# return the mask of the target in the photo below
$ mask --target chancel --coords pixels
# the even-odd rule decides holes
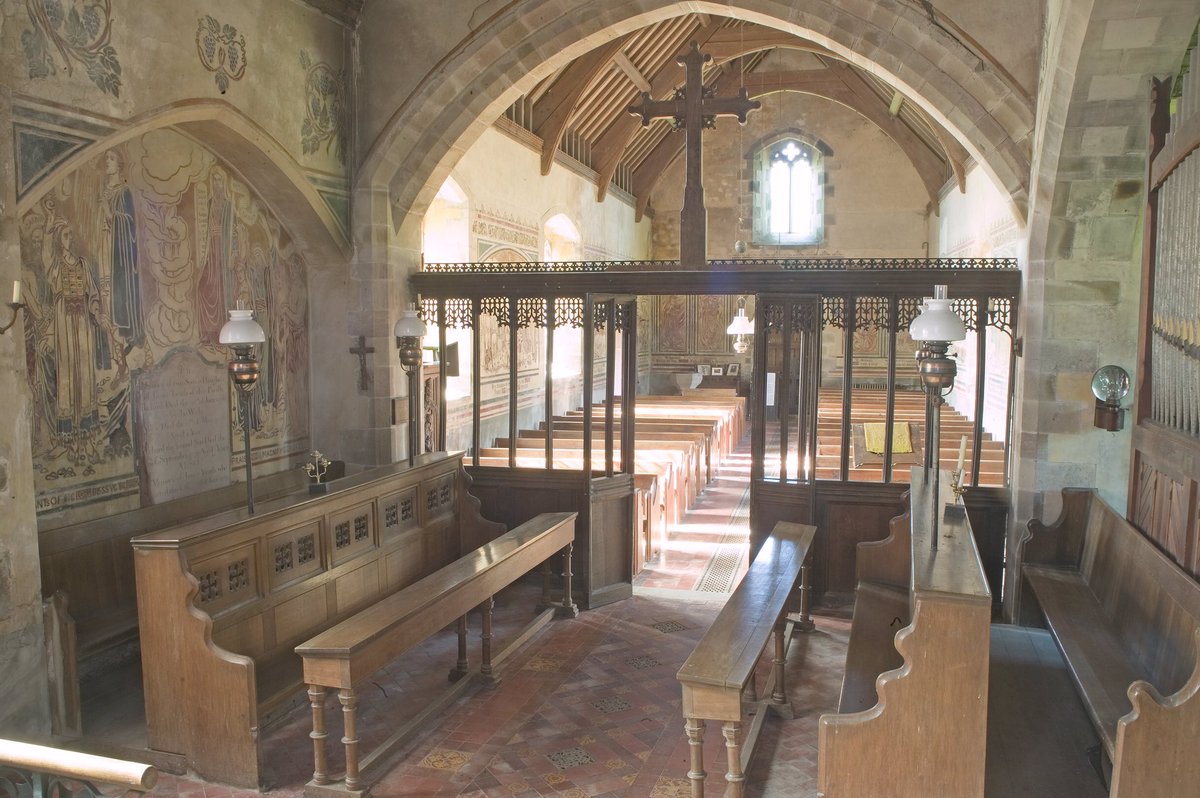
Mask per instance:
[[[1158,2],[695,0],[264,0],[248,4],[136,0],[29,0],[5,5],[0,33],[0,285],[14,288],[0,323],[0,669],[0,795],[148,793],[704,796],[1185,798],[1200,793],[1200,276],[1196,218],[1200,116],[1196,0]]]

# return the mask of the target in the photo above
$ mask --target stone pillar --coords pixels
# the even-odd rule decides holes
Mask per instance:
[[[31,453],[31,403],[25,371],[23,324],[20,319],[16,325],[0,338],[0,396],[5,397],[5,412],[0,415],[0,565],[0,674],[0,736],[17,738],[49,733],[48,690],[42,619],[40,574]],[[12,282],[20,276],[20,244],[16,211],[13,136],[1,136],[0,141],[0,288],[4,303],[10,298]],[[11,92],[0,86],[0,130],[12,130]],[[0,325],[9,322],[7,305],[0,306]]]

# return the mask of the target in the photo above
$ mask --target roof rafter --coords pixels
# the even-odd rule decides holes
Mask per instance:
[[[582,95],[610,66],[615,55],[621,51],[630,36],[626,35],[606,43],[590,51],[571,63],[533,107],[533,132],[542,139],[541,174],[547,176],[554,161],[555,152]]]

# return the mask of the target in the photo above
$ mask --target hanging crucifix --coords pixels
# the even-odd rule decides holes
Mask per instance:
[[[356,347],[350,348],[349,352],[357,356],[359,360],[359,391],[365,391],[369,388],[370,376],[367,367],[366,356],[375,352],[375,348],[366,346],[365,336],[358,336],[358,342]]]
[[[701,129],[714,127],[716,116],[736,116],[743,125],[748,112],[760,108],[762,103],[749,99],[744,86],[736,97],[715,97],[712,90],[705,88],[703,81],[703,67],[712,57],[700,52],[698,44],[693,42],[690,51],[676,59],[685,68],[685,84],[670,100],[654,101],[647,92],[642,93],[640,103],[629,107],[628,112],[642,117],[643,126],[648,126],[653,119],[672,118],[676,128],[684,127],[686,177],[680,231],[680,261],[683,268],[703,268],[706,262],[706,213],[702,186]]]

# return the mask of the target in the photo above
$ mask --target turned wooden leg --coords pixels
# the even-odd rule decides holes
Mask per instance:
[[[703,765],[703,744],[705,721],[699,718],[685,718],[685,728],[690,749],[690,769],[687,775],[691,783],[691,792],[692,798],[704,798],[704,780],[706,775]]]
[[[795,626],[796,630],[807,632],[815,629],[815,625],[810,616],[811,608],[811,588],[810,579],[811,569],[808,559],[802,564],[801,571],[800,598],[800,616]]]
[[[456,666],[449,671],[448,678],[449,682],[456,682],[468,674],[469,670],[469,666],[467,654],[467,636],[468,632],[467,623],[467,616],[465,615],[457,619],[458,658]]]
[[[358,701],[356,693],[351,687],[339,690],[339,699],[343,708],[344,734],[342,741],[345,748],[345,786],[347,790],[358,790],[360,786],[359,759],[357,729],[357,711]]]
[[[327,754],[326,743],[327,735],[325,721],[324,703],[326,695],[326,687],[314,684],[309,687],[308,693],[311,707],[313,731],[309,734],[313,742],[314,763],[313,782],[321,785],[329,783],[327,768]]]
[[[491,643],[493,635],[492,612],[494,605],[494,598],[489,598],[480,605],[482,622],[481,643],[482,648],[480,674],[486,687],[495,687],[499,681],[493,673],[491,654]]]
[[[550,559],[542,563],[542,592],[540,601],[535,611],[540,612],[555,606],[552,597],[551,587],[553,578],[552,568]]]
[[[573,618],[578,616],[578,608],[573,601],[572,570],[572,559],[573,543],[569,543],[563,550],[563,572],[562,576],[563,590],[562,603],[556,610],[556,617],[562,618],[567,617]]]
[[[742,771],[740,757],[740,730],[741,724],[737,722],[724,722],[722,730],[726,742],[728,769],[726,776],[727,785],[726,798],[742,798],[745,777]]]
[[[774,631],[773,687],[769,705],[780,714],[789,719],[793,717],[792,711],[787,695],[785,676],[787,632],[786,627],[786,615],[782,615],[777,619]]]

